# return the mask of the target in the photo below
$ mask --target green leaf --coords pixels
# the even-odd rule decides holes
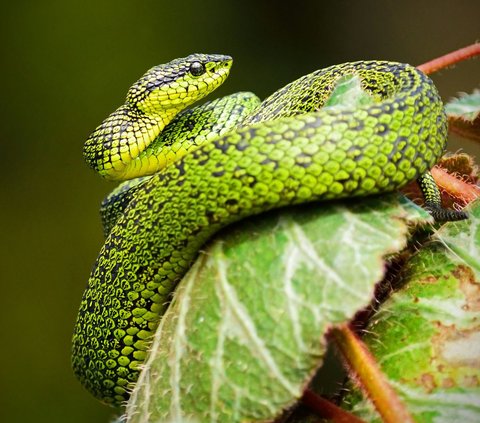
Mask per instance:
[[[297,401],[311,378],[322,363],[326,348],[324,336],[331,325],[350,321],[357,311],[367,306],[372,300],[375,284],[382,279],[385,271],[384,257],[402,250],[412,229],[417,225],[429,221],[428,214],[401,196],[389,196],[339,203],[313,204],[299,208],[286,209],[242,222],[224,231],[202,254],[178,287],[173,300],[157,331],[151,353],[127,408],[128,422],[159,421],[174,422],[213,421],[223,422],[264,421],[272,420]]]
[[[347,75],[342,77],[338,80],[335,88],[325,104],[323,108],[329,108],[327,107],[337,108],[356,107],[373,103],[374,101],[373,97],[366,92],[362,87],[360,78],[355,75]]]
[[[459,98],[451,100],[450,102],[446,104],[445,108],[448,115],[457,118],[461,118],[464,120],[472,122],[479,116],[480,112],[480,90],[476,89],[478,90],[474,90],[472,94],[462,94]]]
[[[433,237],[432,242],[410,259],[403,271],[402,288],[390,297],[372,319],[364,340],[378,361],[392,385],[405,402],[417,422],[480,422],[480,200],[470,208],[470,220],[445,224]],[[371,407],[358,391],[352,391],[345,400],[354,413],[370,421],[378,421]]]
[[[470,94],[464,94],[458,98],[451,101],[445,106],[446,113],[449,119],[450,129],[465,137],[480,140],[480,90],[476,89]]]

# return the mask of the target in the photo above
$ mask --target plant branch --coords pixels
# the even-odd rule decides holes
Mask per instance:
[[[480,55],[480,43],[475,43],[468,46],[454,51],[425,63],[416,67],[420,70],[426,74],[430,74],[447,67],[455,64],[461,61]]]
[[[432,175],[440,189],[447,193],[452,197],[462,202],[463,205],[470,203],[480,196],[480,188],[472,184],[467,183],[456,177],[439,167],[435,166],[431,171]]]
[[[332,328],[331,334],[336,346],[341,353],[351,371],[355,377],[360,387],[370,399],[385,423],[413,423],[413,420],[409,412],[396,393],[390,385],[375,359],[366,346],[347,324]]]
[[[336,423],[364,423],[364,421],[356,416],[344,410],[327,400],[318,395],[309,389],[306,389],[303,395],[302,400],[303,404],[310,408],[313,411],[322,418],[329,419]]]

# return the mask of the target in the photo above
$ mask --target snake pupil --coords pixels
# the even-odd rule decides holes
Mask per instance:
[[[190,73],[194,76],[199,76],[205,73],[205,66],[201,63],[199,62],[195,62],[191,64],[190,69]]]

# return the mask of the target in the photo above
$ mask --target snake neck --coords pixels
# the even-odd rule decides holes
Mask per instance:
[[[95,170],[106,179],[119,181],[152,174],[165,166],[166,157],[153,155],[149,149],[150,145],[169,123],[183,108],[171,108],[147,114],[131,103],[126,102],[101,123],[89,137],[84,147],[84,156],[89,166]]]

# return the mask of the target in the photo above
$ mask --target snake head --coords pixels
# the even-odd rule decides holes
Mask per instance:
[[[127,102],[134,106],[148,115],[154,116],[158,114],[163,114],[169,109],[175,113],[204,97],[224,82],[228,75],[232,64],[232,57],[224,55],[204,54],[193,54],[185,58],[176,59],[166,64],[155,66],[145,73],[129,90],[127,96]]]
[[[166,64],[156,66],[149,70],[129,89],[125,103],[109,116],[91,133],[84,146],[84,157],[89,165],[107,179],[114,180],[122,180],[153,173],[164,166],[163,161],[152,158],[146,151],[151,143],[175,115],[193,103],[203,98],[223,83],[229,73],[232,63],[232,57],[223,55],[194,54],[187,57],[174,60]],[[144,156],[138,157],[144,152]]]

